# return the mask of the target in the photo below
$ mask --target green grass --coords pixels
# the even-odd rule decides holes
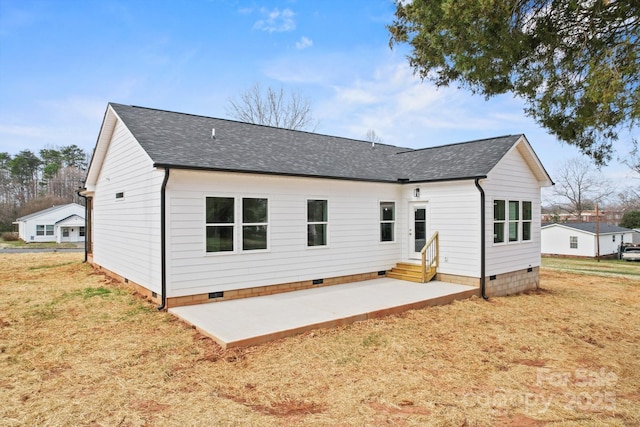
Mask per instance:
[[[621,277],[636,278],[640,277],[640,262],[632,262],[620,260],[602,260],[598,261],[594,259],[572,258],[548,257],[542,257],[542,267],[558,271],[562,271],[580,274],[585,274],[609,277]]]

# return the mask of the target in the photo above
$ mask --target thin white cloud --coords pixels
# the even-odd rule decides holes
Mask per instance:
[[[298,50],[302,50],[310,47],[313,46],[313,41],[305,36],[303,36],[300,40],[296,42],[296,45],[295,45]]]
[[[47,136],[47,132],[43,128],[34,126],[17,125],[13,124],[6,124],[0,123],[0,135],[6,135],[10,137],[20,136],[19,137],[39,138]]]
[[[253,28],[259,30],[266,31],[270,33],[275,32],[285,32],[294,30],[296,28],[296,24],[294,18],[295,15],[293,11],[287,8],[281,11],[277,8],[270,11],[264,8],[259,11],[262,14],[267,16],[263,19],[259,20],[254,24]]]

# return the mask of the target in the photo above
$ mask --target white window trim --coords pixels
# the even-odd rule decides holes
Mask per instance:
[[[267,195],[260,195],[217,194],[213,195],[205,195],[203,201],[202,222],[204,223],[203,246],[203,251],[206,256],[221,256],[266,253],[271,251],[271,198]],[[243,201],[244,198],[259,199],[267,199],[267,249],[246,250],[242,249],[242,227],[245,225],[265,225],[265,223],[243,223],[242,213]],[[234,201],[234,223],[206,223],[206,202],[207,198],[232,198]],[[233,251],[207,252],[207,226],[216,226],[214,225],[225,226],[233,226]]]
[[[569,235],[569,249],[579,249],[579,242],[577,234],[576,236]],[[575,238],[575,242],[576,246],[574,247],[572,247],[572,238]]]
[[[528,244],[533,242],[533,225],[534,211],[533,213],[534,204],[532,199],[524,199],[504,197],[497,197],[492,200],[491,209],[491,235],[493,236],[494,225],[498,222],[502,222],[504,230],[504,242],[497,243],[493,242],[493,246],[498,246],[520,244]],[[495,221],[494,207],[496,201],[503,201],[505,204],[505,217],[504,221]],[[509,202],[518,202],[519,218],[517,221],[511,221],[509,215],[510,211],[509,206]],[[509,240],[509,223],[517,223],[518,239],[513,241]],[[523,224],[526,222],[531,223],[531,239],[527,240],[523,240]],[[524,215],[523,202],[531,202],[531,219],[525,221],[523,218]]]
[[[238,254],[238,248],[236,235],[237,233],[237,198],[235,195],[225,194],[216,194],[214,195],[205,195],[203,199],[202,216],[202,223],[204,224],[203,237],[203,251],[206,256],[221,256]],[[207,198],[230,198],[234,200],[234,223],[207,223]],[[233,247],[233,251],[213,251],[211,252],[207,251],[207,228],[210,226],[233,226],[233,238],[232,236]]]
[[[270,221],[271,217],[271,202],[269,196],[244,195],[239,197],[240,208],[238,214],[239,227],[238,230],[238,243],[239,253],[243,254],[260,253],[270,252],[271,247],[270,243],[271,227]],[[263,223],[244,223],[243,218],[244,199],[267,199],[267,222]],[[266,249],[253,249],[245,250],[243,247],[243,226],[260,226],[265,224],[267,228],[266,239]]]
[[[378,243],[383,244],[393,244],[397,243],[396,223],[397,221],[397,210],[398,202],[394,200],[379,200],[377,206],[378,211],[379,215],[378,228]],[[394,219],[391,221],[383,220],[381,216],[381,203],[394,203]],[[393,223],[393,240],[389,241],[381,241],[381,223]]]
[[[305,200],[304,210],[305,220],[304,236],[305,248],[311,250],[318,250],[328,248],[330,247],[330,228],[329,226],[331,218],[330,215],[330,207],[329,198],[325,196],[320,196],[316,197],[307,197]],[[311,200],[322,200],[326,202],[327,208],[327,220],[323,222],[308,222],[308,202]],[[324,245],[308,246],[308,226],[313,224],[326,224],[326,244]]]

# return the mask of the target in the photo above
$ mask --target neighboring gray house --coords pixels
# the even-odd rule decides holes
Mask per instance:
[[[541,232],[542,236],[542,253],[550,255],[565,255],[583,257],[597,257],[596,222],[583,222],[581,223],[557,223],[544,225]],[[632,243],[633,239],[633,230],[622,227],[601,223],[599,227],[600,255],[604,255],[617,254],[619,246],[623,243]]]
[[[18,227],[19,237],[27,243],[38,242],[83,242],[85,239],[85,207],[75,203],[72,203],[64,205],[56,206],[21,217],[14,222]]]
[[[421,282],[434,275],[439,280],[479,286],[479,294],[502,295],[536,287],[539,281],[540,249],[540,189],[553,183],[524,135],[511,135],[417,150],[344,138],[132,106],[108,104],[83,190],[88,202],[87,260],[119,279],[135,284],[141,292],[166,307],[264,294],[371,278],[386,274],[407,279],[411,268],[422,270]]]

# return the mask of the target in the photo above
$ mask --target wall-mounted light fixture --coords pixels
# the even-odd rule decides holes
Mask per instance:
[[[414,196],[415,198],[419,198],[420,196],[420,188],[418,187],[414,189]]]

